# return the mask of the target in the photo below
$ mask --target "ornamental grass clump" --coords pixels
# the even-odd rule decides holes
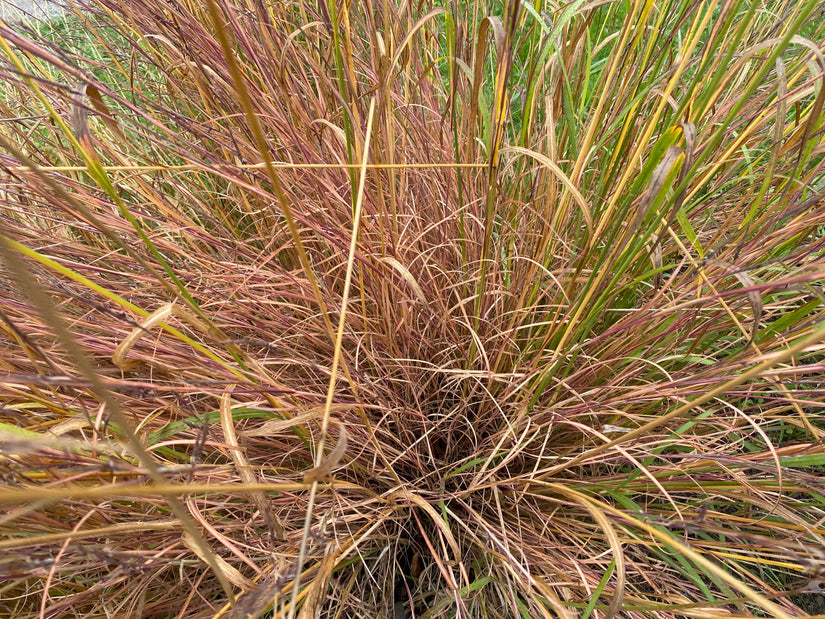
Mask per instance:
[[[4,179],[0,202],[0,467],[0,595],[2,614],[18,617],[788,617],[805,615],[806,601],[825,578],[825,384],[824,7],[818,0],[610,2],[277,3],[260,0],[90,0],[61,22],[15,29],[0,24],[0,165]]]

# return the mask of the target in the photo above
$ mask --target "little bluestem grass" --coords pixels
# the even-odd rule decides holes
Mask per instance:
[[[81,42],[44,27],[22,31],[1,24],[0,255],[0,467],[0,596],[2,612],[15,617],[339,617],[804,617],[799,598],[825,578],[824,424],[823,107],[825,6],[819,1],[444,2],[435,4],[93,0],[62,22]]]

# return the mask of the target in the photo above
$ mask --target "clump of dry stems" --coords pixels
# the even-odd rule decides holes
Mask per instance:
[[[824,265],[823,4],[815,0],[736,1],[439,3],[89,0],[64,22],[34,31],[1,25],[0,284],[0,615],[19,617],[654,617],[803,616],[805,593],[825,579]]]

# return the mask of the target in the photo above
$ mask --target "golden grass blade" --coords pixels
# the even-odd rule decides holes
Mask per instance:
[[[124,370],[126,366],[126,356],[141,337],[152,329],[172,316],[174,309],[174,304],[170,303],[154,311],[119,344],[111,358],[113,364]]]
[[[330,415],[335,392],[338,368],[342,353],[342,342],[345,323],[359,230],[360,229],[366,177],[366,168],[362,165],[353,220],[339,322],[337,331],[324,412],[322,419],[320,436],[316,447],[315,462],[315,469],[321,468],[324,460],[324,448],[330,421]],[[300,577],[305,559],[315,497],[318,486],[318,479],[311,481],[309,502],[305,517],[304,528],[297,564],[294,594],[290,604],[289,619],[295,619],[296,597],[300,589]],[[364,143],[363,164],[365,164],[369,156],[375,107],[375,98],[371,98]],[[346,442],[342,441],[345,449]]]
[[[174,531],[179,530],[181,525],[178,520],[173,520],[121,523],[104,527],[99,527],[88,530],[74,530],[66,533],[46,534],[15,539],[0,540],[0,550],[9,550],[42,545],[69,540],[76,540],[88,538],[96,538],[104,536],[115,536],[143,531],[159,530],[163,531],[170,530]]]

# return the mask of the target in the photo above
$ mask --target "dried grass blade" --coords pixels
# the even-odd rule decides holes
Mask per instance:
[[[337,424],[340,428],[340,436],[336,445],[326,458],[318,465],[303,474],[303,480],[305,484],[310,484],[319,481],[323,478],[329,476],[334,468],[338,466],[346,451],[348,443],[348,437],[346,427],[342,424]]]
[[[685,142],[684,152],[685,156],[680,168],[678,182],[678,186],[682,187],[675,199],[671,215],[668,221],[672,224],[672,219],[675,215],[682,207],[687,189],[686,179],[689,172],[693,165],[695,154],[697,131],[695,124],[691,122],[686,122],[681,125]]]
[[[235,568],[218,555],[213,555],[215,559],[219,569],[225,578],[234,585],[244,591],[248,591],[253,589],[255,585],[245,577]],[[191,534],[185,531],[182,535],[182,542],[203,561],[208,563],[201,547]]]
[[[431,10],[416,22],[397,47],[392,59],[387,70],[388,79],[392,76],[392,72],[395,70],[395,66],[417,32],[429,21],[433,18],[446,12],[444,8],[439,7]]]
[[[798,35],[794,35],[791,39],[791,41],[804,46],[810,50],[816,61],[819,71],[811,71],[815,79],[819,79],[820,83],[816,97],[808,115],[808,119],[804,126],[804,130],[799,143],[799,148],[794,173],[795,177],[797,171],[802,164],[805,152],[811,145],[811,137],[819,124],[820,127],[823,118],[822,113],[825,102],[825,57],[817,45],[810,41]]]
[[[297,492],[305,489],[307,485],[297,482],[284,482],[280,483],[258,483],[250,485],[239,483],[226,484],[198,483],[179,484],[165,483],[137,485],[131,483],[115,484],[87,487],[76,486],[64,489],[44,488],[17,488],[5,486],[0,493],[0,505],[20,505],[35,500],[44,505],[71,499],[96,499],[116,497],[133,497],[175,496],[195,493],[226,496],[256,492]],[[337,481],[336,488],[364,491],[364,487],[354,484]],[[332,484],[319,484],[319,488],[328,489]],[[185,516],[190,516],[189,512],[184,510]]]
[[[273,419],[265,422],[257,428],[249,430],[242,431],[242,435],[246,437],[253,437],[272,436],[277,434],[284,430],[294,427],[316,419],[323,414],[323,408],[317,407],[309,411],[287,419]]]
[[[0,550],[5,550],[49,544],[55,542],[69,540],[75,541],[87,538],[99,538],[105,536],[115,536],[127,533],[133,533],[141,531],[157,531],[176,530],[180,528],[181,524],[176,518],[171,520],[141,521],[122,523],[87,530],[83,529],[70,531],[65,533],[45,534],[14,539],[0,540]]]
[[[681,159],[683,164],[684,155],[684,151],[680,148],[671,145],[663,155],[662,159],[653,172],[648,187],[643,196],[637,211],[633,226],[634,231],[638,230],[641,226],[650,208],[666,184],[668,180],[672,180],[675,173],[674,168]]]
[[[220,417],[223,434],[239,476],[244,484],[253,485],[259,483],[246,456],[243,448],[239,445],[234,425],[230,395],[237,385],[230,385],[220,398]],[[252,497],[268,527],[272,538],[278,540],[284,540],[286,536],[283,524],[278,518],[269,505],[264,492],[253,492]]]
[[[88,107],[86,101],[87,97],[86,93],[89,86],[83,82],[73,93],[71,105],[71,113],[72,125],[76,134],[76,138],[87,157],[96,163],[100,165],[100,160],[94,148],[88,121]]]
[[[92,108],[98,113],[103,123],[118,137],[125,140],[125,136],[109,107],[104,103],[102,94],[98,88],[92,84],[86,83],[81,83],[75,91],[72,101],[72,116],[74,119],[75,107],[81,107],[85,116],[89,116],[86,112],[87,102],[91,103]],[[88,132],[88,118],[86,118],[86,129]]]
[[[612,549],[615,566],[616,581],[615,592],[609,606],[608,619],[618,616],[623,607],[626,582],[626,571],[624,554],[621,543],[613,525],[602,510],[588,496],[569,489],[562,490],[559,486],[555,486],[557,490],[585,508],[603,530]]]
[[[510,146],[502,150],[502,153],[513,152],[525,155],[534,159],[549,170],[562,184],[570,193],[574,200],[581,210],[583,216],[588,227],[588,231],[592,231],[594,224],[590,208],[586,200],[582,194],[560,167],[556,164],[548,157],[536,151],[519,146]]]
[[[384,256],[379,260],[393,267],[404,279],[410,286],[419,302],[428,310],[430,309],[429,303],[423,291],[415,278],[409,270],[398,260],[390,256]]]
[[[338,562],[338,554],[329,554],[324,559],[317,575],[309,587],[304,601],[298,614],[298,619],[313,619],[319,616],[318,609],[334,569]]]
[[[395,492],[390,496],[390,500],[395,500],[402,498],[423,510],[431,519],[433,523],[446,540],[453,554],[455,563],[461,562],[461,553],[459,544],[442,517],[430,503],[418,494],[405,489],[402,489]]]
[[[166,321],[173,313],[173,304],[169,303],[153,312],[120,343],[116,348],[111,358],[112,363],[121,369],[125,369],[126,365],[126,356],[141,337],[162,322]]]
[[[753,324],[748,344],[749,345],[753,342],[758,330],[763,311],[763,305],[760,293],[756,289],[756,281],[746,272],[732,264],[719,259],[710,259],[709,263],[720,267],[739,281],[744,288],[751,288],[746,293],[752,308],[753,314]]]
[[[151,330],[165,322],[173,315],[183,319],[193,327],[204,333],[210,333],[210,326],[203,323],[191,313],[174,303],[169,303],[149,314],[116,348],[111,358],[113,364],[122,369],[126,369],[130,365],[126,356],[140,338]]]

